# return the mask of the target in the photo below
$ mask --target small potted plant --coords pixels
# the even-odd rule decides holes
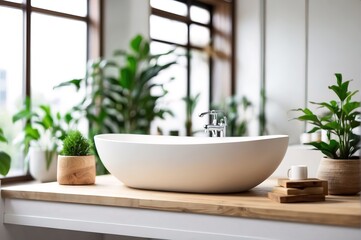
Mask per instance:
[[[90,155],[91,149],[91,145],[87,139],[78,131],[70,131],[63,141],[63,149],[58,157],[58,161],[57,178],[58,183],[64,185],[86,185],[95,183],[96,168],[95,167],[95,159],[94,155]]]
[[[308,143],[327,156],[322,159],[318,170],[317,177],[328,181],[329,189],[329,194],[342,195],[348,195],[357,194],[361,189],[360,159],[356,154],[359,149],[360,136],[357,131],[360,126],[360,102],[352,99],[359,91],[348,91],[350,80],[343,82],[341,73],[335,73],[337,84],[327,87],[334,92],[338,99],[320,103],[310,102],[320,107],[318,109],[327,109],[326,114],[321,114],[317,115],[308,108],[302,108],[295,110],[304,113],[296,119],[307,122],[314,126],[308,133],[313,133],[321,130],[326,132],[327,141],[314,142]]]

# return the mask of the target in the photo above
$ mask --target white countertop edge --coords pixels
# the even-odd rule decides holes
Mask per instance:
[[[99,233],[150,238],[182,240],[185,239],[229,240],[258,239],[270,239],[289,240],[291,235],[293,240],[322,239],[358,239],[361,234],[361,229],[320,225],[242,218],[220,216],[200,214],[174,212],[93,205],[53,202],[38,201],[18,199],[5,199],[4,216],[4,223],[31,226]]]

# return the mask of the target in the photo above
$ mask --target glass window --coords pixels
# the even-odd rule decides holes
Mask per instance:
[[[190,40],[191,44],[196,46],[203,47],[209,45],[210,41],[210,29],[196,24],[191,24],[190,27]]]
[[[200,113],[206,111],[210,108],[209,104],[210,92],[209,93],[210,85],[210,74],[209,55],[203,51],[197,50],[193,50],[191,53],[191,93],[190,93],[192,97],[196,96],[197,94],[201,93],[195,111],[196,113]],[[193,114],[193,131],[201,130],[203,133],[204,119],[198,117],[198,114]]]
[[[182,98],[187,95],[187,68],[186,49],[178,47],[175,51],[173,55],[168,56],[164,56],[158,60],[161,65],[162,62],[167,63],[176,60],[178,64],[172,66],[166,71],[162,71],[157,77],[155,81],[158,82],[166,82],[165,89],[169,93],[163,98],[161,103],[162,107],[167,108],[172,110],[174,117],[167,115],[165,119],[163,120],[158,119],[153,123],[153,127],[152,131],[155,132],[157,127],[161,127],[164,134],[167,134],[174,130],[180,131],[180,134],[184,135],[183,128],[184,128],[183,124],[185,120],[185,104]],[[174,46],[167,44],[155,42],[151,42],[151,50],[152,54],[158,54],[166,52],[170,50],[174,49]],[[174,80],[169,80],[174,77]]]
[[[209,24],[211,18],[209,10],[196,6],[191,6],[190,9],[190,17],[192,21],[201,23],[205,24]]]
[[[179,1],[169,0],[151,0],[150,3],[151,7],[162,10],[168,12],[183,16],[186,16],[188,11],[187,6],[185,3],[177,2]]]
[[[24,157],[18,147],[16,138],[22,130],[22,122],[12,123],[12,116],[19,111],[26,96],[31,96],[34,104],[50,104],[54,110],[63,112],[68,110],[78,101],[76,93],[66,89],[53,90],[53,87],[61,82],[84,77],[87,58],[87,25],[89,21],[87,13],[87,0],[31,0],[32,6],[26,7],[27,1],[14,1],[22,4],[12,4],[10,8],[4,1],[0,1],[0,110],[0,125],[9,143],[0,143],[0,149],[11,155],[12,159],[10,173],[6,176],[20,176],[26,174]],[[22,17],[30,13],[31,25],[26,27]],[[26,37],[31,32],[30,40],[31,46],[27,49],[23,47],[29,44]],[[30,69],[30,76],[25,75],[29,72],[24,69]],[[69,16],[69,14],[78,16]]]
[[[150,36],[155,39],[181,44],[186,44],[187,42],[187,35],[188,37],[187,29],[187,25],[184,23],[178,21],[172,20],[157,16],[153,15],[150,18],[150,23],[152,27],[150,29]]]
[[[32,6],[36,7],[64,13],[81,16],[86,16],[87,14],[87,0],[32,0],[31,2]]]
[[[31,90],[34,100],[42,102],[47,102],[62,112],[69,110],[76,103],[80,101],[80,94],[76,94],[74,88],[60,88],[53,91],[53,87],[63,82],[76,78],[81,78],[84,76],[86,64],[86,55],[87,47],[85,43],[87,38],[86,22],[74,20],[34,13],[32,17],[32,35],[31,70],[32,88]]]
[[[196,113],[207,111],[210,106],[210,88],[211,90],[210,73],[211,60],[206,51],[207,47],[211,44],[211,16],[211,6],[207,9],[196,6],[194,2],[190,0],[186,5],[187,10],[184,18],[175,17],[169,14],[165,14],[161,12],[152,11],[153,15],[150,16],[150,36],[153,41],[151,51],[163,52],[166,51],[170,44],[174,44],[183,52],[183,57],[179,58],[177,67],[174,66],[165,73],[161,74],[174,74],[175,80],[166,86],[169,94],[164,98],[165,102],[171,103],[171,108],[174,113],[174,117],[168,119],[159,125],[170,130],[177,130],[182,135],[186,135],[186,129],[185,125],[186,119],[186,105],[183,98],[189,98],[193,100],[199,94],[198,101],[192,115],[192,131],[199,131],[203,134],[202,128],[204,124],[204,119],[200,119]],[[174,1],[164,0],[165,5],[169,6]],[[162,10],[170,12],[165,6]],[[155,7],[151,0],[151,7]]]
[[[20,107],[22,102],[23,80],[23,44],[22,39],[23,33],[22,26],[23,18],[22,11],[14,8],[0,7],[0,33],[1,37],[0,52],[0,116],[0,126],[3,130],[7,138],[9,143],[13,142],[15,138],[21,130],[21,125],[14,125],[12,122],[12,116],[16,111],[16,107]],[[21,154],[15,146],[14,144],[6,144],[0,143],[0,149],[1,149],[12,156],[12,168],[8,175],[11,176],[24,174],[24,162]]]

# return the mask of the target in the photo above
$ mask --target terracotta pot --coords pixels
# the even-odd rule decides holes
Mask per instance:
[[[59,184],[66,185],[85,185],[94,184],[95,182],[96,171],[95,166],[95,158],[93,155],[87,156],[63,156],[59,155],[58,157],[57,180]]]
[[[328,186],[329,194],[336,195],[355,195],[361,191],[361,159],[338,159],[322,158],[318,169],[317,176],[320,179],[328,181]]]

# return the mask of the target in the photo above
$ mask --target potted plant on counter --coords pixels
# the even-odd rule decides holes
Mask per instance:
[[[35,108],[31,105],[31,100],[27,98],[22,109],[13,116],[13,121],[14,123],[23,119],[23,130],[16,140],[16,141],[21,143],[24,154],[29,161],[29,171],[33,178],[41,182],[56,181],[57,155],[61,141],[65,136],[65,132],[64,127],[70,127],[70,123],[72,122],[72,116],[68,113],[63,116],[59,113],[54,113],[49,105],[41,105]]]
[[[315,142],[308,143],[322,152],[326,156],[322,159],[318,170],[317,177],[328,181],[329,189],[329,194],[342,195],[350,195],[360,193],[361,187],[360,159],[356,154],[359,149],[360,136],[356,131],[360,124],[360,102],[352,99],[359,91],[348,91],[350,80],[343,82],[341,73],[335,73],[337,84],[327,87],[334,92],[338,99],[320,103],[310,102],[320,107],[318,109],[326,109],[328,113],[317,115],[308,108],[302,108],[295,110],[304,113],[296,119],[307,122],[315,126],[308,132],[311,133],[322,130],[326,132],[327,141]]]
[[[58,157],[58,161],[57,180],[59,184],[66,185],[86,185],[95,183],[96,168],[95,167],[95,155],[90,155],[91,151],[91,146],[89,142],[80,132],[76,130],[77,131],[70,131],[63,141],[63,149],[61,153]]]

